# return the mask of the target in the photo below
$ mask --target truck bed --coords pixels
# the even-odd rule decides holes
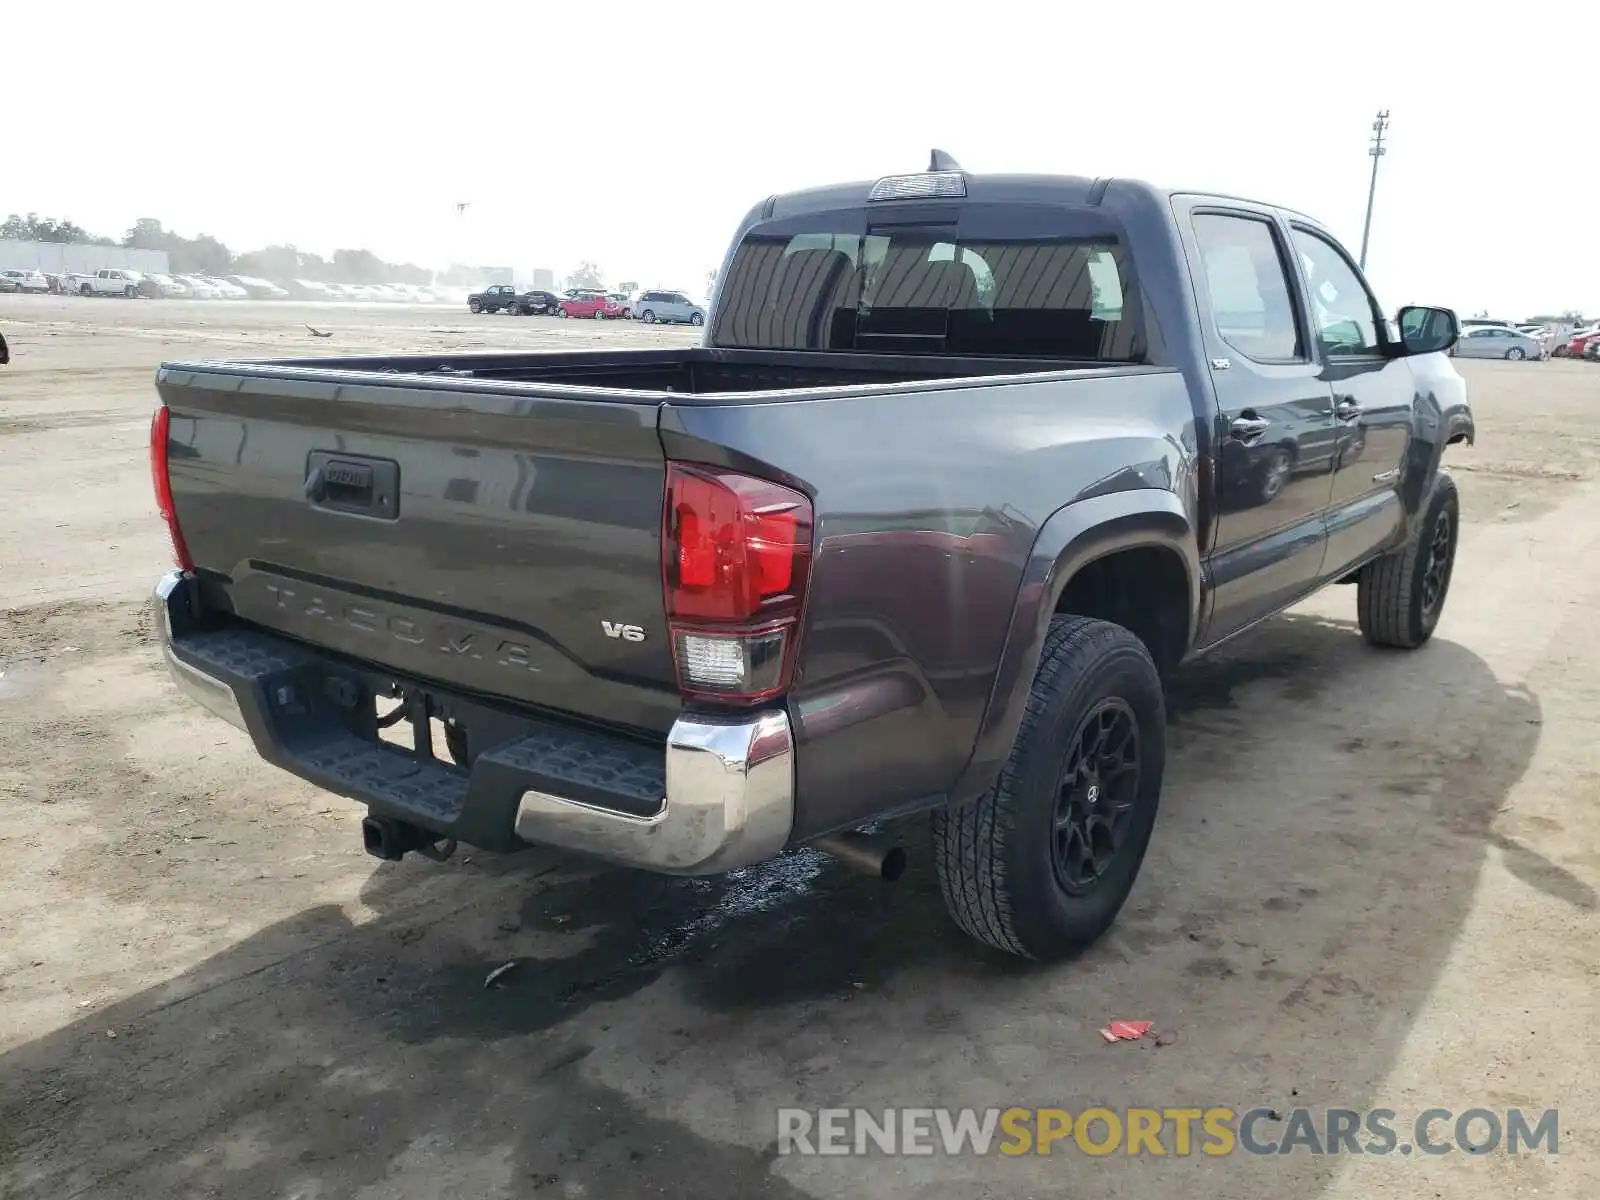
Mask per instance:
[[[656,403],[667,393],[678,403],[693,403],[692,397],[741,393],[741,399],[759,399],[760,392],[832,387],[891,384],[1107,368],[1104,362],[1079,363],[1063,360],[801,352],[690,347],[678,349],[543,353],[505,353],[328,357],[168,364],[163,372],[201,371],[309,380],[358,377],[364,382],[382,382],[376,377],[400,375],[490,383],[566,385],[622,393],[606,399],[636,403]]]
[[[174,507],[208,611],[229,614],[244,625],[477,697],[648,738],[663,735],[684,710],[663,598],[663,515],[669,461],[721,465],[818,498],[819,536],[913,525],[939,538],[1010,525],[972,509],[936,460],[955,452],[947,431],[979,412],[990,414],[982,444],[965,451],[965,475],[1011,459],[1016,432],[1091,406],[1133,419],[1189,409],[1181,378],[1153,367],[685,348],[601,353],[432,355],[165,364],[157,386],[170,417],[167,451]],[[886,525],[850,516],[871,504],[872,481],[890,469],[917,473],[916,503]],[[917,596],[937,595],[945,551],[931,547],[929,563],[912,571]],[[869,471],[844,465],[888,437],[896,451]],[[1016,567],[1005,565],[994,597],[1009,604]],[[811,629],[811,646],[821,655],[833,636]]]

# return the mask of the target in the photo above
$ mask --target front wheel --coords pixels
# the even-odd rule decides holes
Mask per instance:
[[[641,315],[640,319],[643,323],[652,324],[656,322],[656,317],[653,310],[646,309]]]
[[[1091,944],[1111,925],[1133,886],[1154,826],[1164,770],[1165,716],[1162,684],[1147,648],[1122,626],[1086,617],[1058,615],[1051,622],[1017,739],[994,784],[975,802],[954,811],[936,811],[931,820],[939,885],[951,916],[966,933],[998,949],[1039,961],[1063,958]]]
[[[469,313],[478,314],[482,312],[482,304],[478,301],[472,300],[468,302]]]
[[[92,286],[85,284],[80,287],[79,294],[83,297],[90,297],[93,293]]]
[[[567,318],[569,314],[564,308],[558,307],[555,311],[554,315],[559,318]]]
[[[1518,361],[1523,360],[1526,356],[1524,351],[1519,347],[1512,347],[1506,352],[1505,359],[1512,361]]]
[[[1450,475],[1440,471],[1421,518],[1407,543],[1365,566],[1358,575],[1358,621],[1363,634],[1371,645],[1414,649],[1430,639],[1441,614],[1450,583],[1459,531],[1459,500],[1456,486]]]

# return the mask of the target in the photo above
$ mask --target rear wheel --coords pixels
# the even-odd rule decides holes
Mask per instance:
[[[702,326],[704,319],[700,313],[696,312],[690,315],[689,322],[692,326]]]
[[[1505,359],[1513,361],[1518,361],[1523,360],[1526,356],[1524,351],[1519,347],[1512,347],[1506,352]]]
[[[1442,471],[1438,476],[1423,515],[1407,543],[1364,567],[1358,576],[1358,618],[1365,640],[1374,645],[1411,649],[1420,646],[1432,636],[1442,611],[1452,574],[1459,529],[1459,498],[1453,479]]]
[[[1164,768],[1165,711],[1161,682],[1147,648],[1130,631],[1108,622],[1073,615],[1053,618],[1017,739],[995,783],[975,802],[955,811],[937,811],[931,820],[939,886],[952,917],[966,933],[1001,950],[1036,960],[1060,959],[1089,945],[1110,926],[1132,888],[1154,827]]]
[[[602,309],[597,308],[593,314],[593,318],[596,320],[604,320],[604,313]]]

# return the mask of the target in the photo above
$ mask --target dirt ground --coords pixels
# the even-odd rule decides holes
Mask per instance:
[[[169,556],[150,496],[146,453],[153,370],[163,358],[689,341],[689,331],[401,308],[138,302],[0,296],[0,323],[14,358],[0,373],[0,1036],[0,1196],[49,1198],[754,1197],[1218,1196],[1222,1198],[1600,1196],[1596,1017],[1600,993],[1599,570],[1600,368],[1574,363],[1469,363],[1480,445],[1450,451],[1464,497],[1465,529],[1449,604],[1436,639],[1416,655],[1369,651],[1355,632],[1353,590],[1336,587],[1177,681],[1166,796],[1142,879],[1113,933],[1076,963],[1032,968],[981,951],[947,923],[919,834],[906,880],[884,888],[809,852],[718,880],[664,880],[534,853],[381,866],[361,852],[358,807],[261,765],[242,736],[179,698],[156,663],[144,598]],[[1560,1109],[1560,1155],[1127,1157],[777,1157],[778,1106],[1093,1105],[1313,1107]],[[1107,1045],[1096,1032],[1110,1018],[1150,1019],[1176,1041]]]

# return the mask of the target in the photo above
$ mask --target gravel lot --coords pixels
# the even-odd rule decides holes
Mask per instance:
[[[0,1196],[70,1198],[819,1197],[1480,1197],[1600,1195],[1596,1153],[1600,718],[1599,368],[1579,363],[1462,363],[1473,384],[1480,445],[1449,453],[1464,495],[1465,533],[1440,633],[1417,655],[1369,651],[1355,632],[1353,591],[1334,588],[1177,681],[1165,805],[1140,883],[1113,934],[1075,964],[1031,968],[981,952],[947,924],[925,855],[890,889],[807,853],[721,880],[663,880],[533,853],[380,866],[360,851],[359,808],[259,764],[243,737],[179,699],[156,664],[143,598],[169,557],[150,496],[146,454],[153,371],[163,358],[690,343],[691,331],[405,308],[116,301],[0,296],[13,363],[0,371],[0,990]],[[775,1155],[776,1107],[850,1105],[1257,1106],[1561,1109],[1561,1156],[1246,1157],[805,1158]],[[1107,1045],[1096,1032],[1110,1018],[1148,1018],[1177,1041]]]

